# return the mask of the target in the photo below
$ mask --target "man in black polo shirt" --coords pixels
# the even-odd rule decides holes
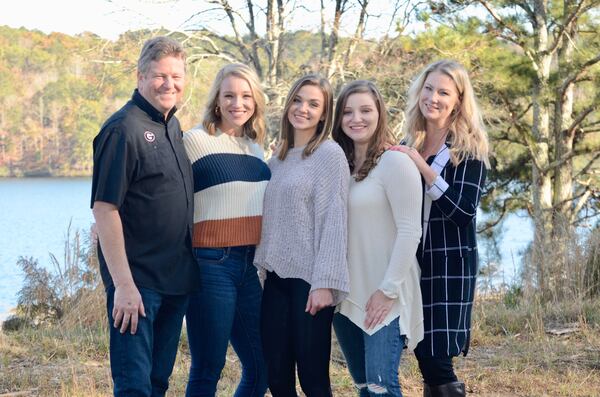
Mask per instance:
[[[145,42],[139,58],[137,89],[128,103],[108,119],[94,140],[94,164],[92,188],[92,206],[100,242],[100,268],[107,295],[107,309],[110,326],[110,360],[115,396],[164,396],[173,367],[187,303],[187,295],[197,284],[197,270],[191,247],[191,234],[193,219],[193,184],[190,164],[183,146],[180,124],[174,114],[183,92],[185,73],[185,53],[178,42],[166,37],[158,37]]]

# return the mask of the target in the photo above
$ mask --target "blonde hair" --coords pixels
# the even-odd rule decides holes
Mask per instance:
[[[456,110],[453,114],[449,127],[447,139],[450,143],[450,159],[455,166],[467,158],[471,157],[483,161],[489,168],[489,146],[488,139],[474,94],[473,88],[467,71],[461,64],[452,60],[441,60],[428,65],[425,69],[413,82],[409,88],[407,108],[405,113],[404,140],[407,145],[414,147],[418,150],[422,149],[424,143],[426,131],[426,120],[420,110],[419,101],[424,84],[429,74],[435,72],[442,73],[452,79],[457,89],[459,97],[459,102]]]
[[[332,137],[343,149],[349,164],[351,172],[356,174],[355,179],[357,182],[363,180],[375,166],[388,145],[394,145],[394,138],[388,124],[387,111],[383,97],[373,82],[365,80],[357,80],[345,85],[337,99],[333,126]],[[366,158],[360,169],[355,172],[354,158],[355,154],[354,149],[354,142],[344,132],[342,126],[342,121],[347,100],[352,94],[364,93],[370,94],[376,106],[378,113],[377,127],[368,144]]]
[[[281,161],[285,159],[289,150],[294,144],[294,128],[288,118],[288,113],[294,99],[302,87],[306,85],[311,85],[320,88],[324,98],[323,112],[324,120],[319,120],[315,135],[310,139],[302,153],[302,157],[305,158],[309,156],[317,149],[319,145],[329,137],[332,128],[333,98],[333,91],[328,80],[321,76],[316,74],[309,74],[297,80],[291,88],[287,96],[281,120],[280,143],[278,157]]]
[[[265,96],[257,74],[247,65],[236,63],[226,65],[220,69],[215,78],[209,92],[203,118],[202,124],[204,128],[210,135],[214,135],[218,125],[221,121],[221,117],[220,112],[217,112],[218,100],[222,83],[228,76],[234,76],[245,80],[250,87],[255,105],[254,113],[243,126],[243,135],[257,142],[262,144],[266,136],[265,111]]]

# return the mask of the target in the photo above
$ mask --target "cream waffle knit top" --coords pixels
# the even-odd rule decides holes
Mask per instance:
[[[339,312],[347,317],[370,336],[399,316],[400,333],[407,336],[407,346],[412,350],[424,336],[422,301],[420,287],[420,269],[417,261],[416,254],[421,235],[421,217],[422,191],[420,174],[412,160],[404,153],[389,151],[383,154],[378,163],[364,180],[358,182],[351,180],[349,193],[348,256],[350,275],[350,294],[338,307]],[[387,296],[396,300],[383,323],[369,330],[364,328],[365,308],[368,300],[378,288]]]

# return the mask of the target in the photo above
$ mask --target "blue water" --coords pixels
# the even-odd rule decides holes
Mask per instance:
[[[50,268],[51,264],[49,253],[53,253],[60,260],[64,251],[64,244],[68,227],[70,221],[72,233],[75,229],[88,230],[93,219],[89,205],[91,180],[87,178],[40,178],[0,179],[0,321],[6,317],[8,311],[16,305],[18,292],[22,284],[22,273],[16,263],[19,256],[35,257],[43,265]]]
[[[42,265],[52,269],[49,253],[53,253],[60,260],[64,252],[64,244],[68,226],[71,221],[71,234],[77,229],[87,232],[93,220],[89,206],[91,182],[89,178],[44,178],[4,179],[0,178],[0,321],[6,317],[10,309],[16,305],[18,292],[22,284],[22,273],[16,264],[19,256],[35,257]],[[532,239],[532,227],[530,219],[525,216],[511,215],[505,222],[501,233],[497,234],[500,239],[500,250],[503,255],[498,282],[510,283],[516,278],[522,252]],[[480,239],[481,260],[485,260],[485,247]]]

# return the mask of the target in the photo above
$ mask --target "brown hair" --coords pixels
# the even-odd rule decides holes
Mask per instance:
[[[169,37],[163,36],[160,36],[147,40],[144,44],[140,53],[137,66],[138,72],[143,75],[147,72],[152,61],[158,61],[166,57],[171,56],[183,60],[185,67],[186,54],[181,44],[177,41]]]
[[[364,179],[375,166],[388,145],[394,145],[394,137],[388,125],[386,108],[385,103],[381,94],[373,82],[362,80],[356,80],[344,86],[337,100],[336,105],[333,131],[332,134],[333,138],[343,149],[349,164],[351,173],[355,174],[355,180],[360,181]],[[364,162],[359,170],[355,170],[354,161],[354,142],[344,132],[342,126],[342,121],[347,100],[352,94],[366,93],[371,95],[378,111],[378,119],[375,131],[368,144],[366,158]]]
[[[315,135],[310,140],[307,144],[302,154],[303,159],[309,156],[318,148],[319,145],[329,137],[332,128],[333,92],[331,86],[328,80],[321,76],[316,74],[309,74],[297,80],[291,88],[287,96],[281,120],[280,143],[278,157],[281,161],[285,159],[289,150],[294,144],[294,128],[288,118],[288,113],[294,99],[302,87],[306,85],[312,85],[320,88],[324,98],[324,103],[323,114],[326,118],[318,123]]]

